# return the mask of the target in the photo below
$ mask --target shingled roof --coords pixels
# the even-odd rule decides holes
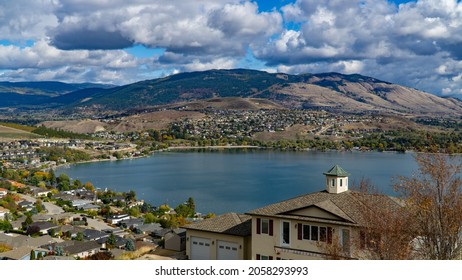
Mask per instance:
[[[204,220],[183,226],[183,228],[188,229],[205,231],[240,236],[251,236],[251,217],[247,215],[234,213],[228,213],[221,215],[214,218]]]
[[[328,193],[327,191],[323,191],[304,195],[287,200],[250,211],[246,214],[259,216],[276,217],[288,219],[293,219],[318,222],[326,222],[326,219],[301,215],[296,213],[297,210],[306,209],[310,207],[316,207],[328,212],[338,217],[338,219],[329,220],[329,223],[335,224],[355,226],[361,226],[366,224],[363,216],[364,210],[367,205],[366,201],[371,201],[378,203],[384,207],[390,207],[397,210],[402,207],[395,198],[384,195],[375,195],[352,191],[348,191],[337,194]]]
[[[328,171],[322,174],[327,175],[341,177],[346,177],[350,175],[348,172],[347,172],[342,168],[338,165],[336,165],[333,167]]]

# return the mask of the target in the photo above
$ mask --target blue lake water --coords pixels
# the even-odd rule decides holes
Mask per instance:
[[[66,173],[73,179],[78,179],[84,182],[90,181],[98,188],[109,188],[115,191],[136,191],[137,197],[157,206],[164,203],[174,207],[193,196],[197,211],[204,213],[212,212],[218,214],[229,212],[245,212],[265,205],[308,193],[323,190],[325,186],[324,173],[337,163],[351,174],[350,183],[358,182],[363,178],[367,178],[380,190],[389,194],[393,194],[392,182],[396,176],[410,176],[418,170],[413,154],[366,152],[283,152],[263,150],[231,150],[211,150],[163,152],[157,153],[150,157],[130,160],[111,161],[79,164],[57,169],[56,174]]]

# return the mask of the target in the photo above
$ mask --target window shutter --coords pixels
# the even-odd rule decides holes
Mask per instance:
[[[303,228],[302,224],[300,223],[298,223],[297,226],[298,236],[298,240],[302,240]]]
[[[360,233],[360,249],[365,249],[366,245],[365,246],[366,242],[366,239],[365,232],[361,230]]]
[[[257,234],[261,234],[261,219],[259,218],[255,219],[257,220],[257,223],[256,228]]]
[[[269,235],[272,236],[273,236],[273,220],[270,219],[269,222]]]
[[[260,254],[256,254],[256,260],[260,260]]]
[[[327,242],[328,244],[332,244],[332,240],[333,230],[331,227],[328,227],[327,230]]]

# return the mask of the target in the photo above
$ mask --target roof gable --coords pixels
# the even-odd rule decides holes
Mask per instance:
[[[334,203],[330,200],[325,200],[313,205],[284,213],[280,213],[284,215],[289,215],[305,217],[309,217],[321,219],[342,221],[355,222],[351,218]]]

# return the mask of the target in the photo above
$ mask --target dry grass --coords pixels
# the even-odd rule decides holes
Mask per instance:
[[[123,254],[116,259],[118,260],[133,260],[138,259],[144,255],[145,255],[152,251],[154,249],[151,247],[146,246],[142,247],[133,252],[128,252]]]
[[[35,134],[31,133],[21,130],[13,128],[0,125],[0,139],[30,139],[39,138],[39,136]]]

